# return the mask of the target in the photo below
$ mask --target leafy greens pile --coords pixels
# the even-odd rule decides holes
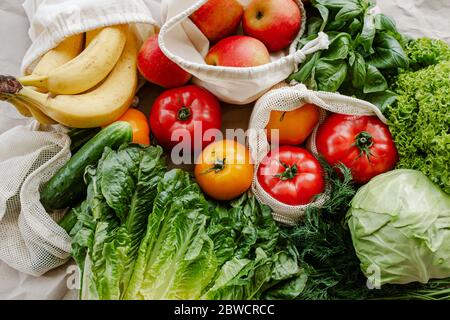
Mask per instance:
[[[404,70],[395,80],[392,87],[397,96],[397,100],[384,110],[400,156],[400,160],[397,167],[402,168],[419,170],[442,188],[446,193],[450,194],[450,67],[450,47],[442,41],[423,38],[410,41],[407,47],[407,53],[411,61],[411,69]]]
[[[304,223],[291,229],[282,230],[296,245],[308,276],[306,285],[299,298],[308,300],[363,299],[397,299],[446,300],[450,299],[450,278],[438,280],[432,280],[426,284],[413,283],[405,285],[384,285],[379,289],[375,288],[369,289],[367,279],[361,270],[361,263],[356,254],[353,245],[350,231],[346,223],[346,215],[350,208],[351,201],[356,192],[356,188],[351,184],[352,178],[350,170],[344,166],[333,168],[324,163],[323,165],[332,187],[332,191],[328,200],[324,205],[323,209],[311,208],[307,210]]]
[[[373,9],[376,3],[372,0],[312,0],[311,2],[319,16],[308,17],[307,32],[299,41],[300,48],[310,41],[316,38],[319,32],[325,32],[331,41],[328,50],[317,52],[309,56],[306,61],[299,66],[299,71],[291,75],[290,79],[303,83],[313,90],[336,92],[364,99],[380,106],[392,102],[395,96],[388,88],[388,78],[397,73],[399,68],[408,68],[408,59],[401,45],[403,41],[402,36],[398,33],[394,22],[384,14],[375,13]]]
[[[298,297],[305,285],[307,276],[300,264],[299,255],[294,245],[290,243],[272,219],[271,210],[259,204],[254,197],[244,196],[227,206],[207,201],[198,186],[185,171],[178,170],[166,171],[160,147],[122,146],[118,151],[106,150],[97,167],[89,167],[86,171],[86,179],[89,184],[87,199],[70,213],[64,224],[73,238],[73,255],[83,272],[82,283],[82,298],[91,299],[290,299]]]

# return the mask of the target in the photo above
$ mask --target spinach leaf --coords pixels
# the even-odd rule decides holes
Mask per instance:
[[[409,64],[409,61],[400,44],[395,38],[387,33],[379,33],[376,37],[374,42],[374,46],[375,54],[370,58],[369,63],[376,67],[380,69],[407,68]]]
[[[388,85],[386,80],[385,78],[379,70],[374,66],[370,64],[367,64],[366,77],[366,82],[365,80],[363,92],[366,93],[371,93],[384,91],[388,89]]]
[[[346,78],[347,74],[347,65],[346,61],[342,60],[330,61],[324,61],[320,58],[316,66],[316,79],[318,83],[318,89],[322,91],[329,91],[334,92],[338,90]]]
[[[352,83],[355,88],[363,88],[365,83],[366,77],[366,64],[365,60],[363,56],[357,52],[351,54],[353,54],[353,59],[350,59],[351,74],[352,78]]]

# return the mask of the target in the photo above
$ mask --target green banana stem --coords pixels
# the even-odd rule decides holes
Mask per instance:
[[[31,86],[39,88],[44,88],[47,80],[48,78],[47,76],[43,76],[37,75],[32,74],[32,75],[27,76],[16,79],[24,86]]]

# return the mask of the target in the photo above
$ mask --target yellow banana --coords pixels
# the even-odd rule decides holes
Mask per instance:
[[[100,28],[98,29],[91,30],[87,32],[86,31],[85,46],[86,47],[88,47],[93,40],[99,33],[102,29]]]
[[[137,56],[138,50],[137,41],[134,35],[130,32],[123,52],[118,62],[113,70],[104,82],[96,89],[87,93],[76,95],[62,95],[54,96],[37,92],[29,87],[23,87],[16,79],[9,77],[0,77],[0,92],[12,94],[17,97],[31,103],[39,108],[45,114],[60,123],[70,127],[79,128],[87,128],[100,127],[108,124],[114,121],[118,118],[129,108],[133,101],[136,92],[137,84]]]
[[[15,103],[14,98],[13,96],[8,96],[0,95],[0,101],[3,101],[12,104],[22,116],[27,117],[32,117],[32,115],[28,108],[20,103],[18,104]]]
[[[43,113],[35,106],[15,96],[10,96],[8,97],[0,99],[13,105],[19,112],[21,114],[25,117],[32,117],[36,119],[40,123],[44,125],[52,125],[58,123]]]
[[[41,76],[33,75],[24,77],[18,80],[25,86],[32,86],[49,91],[55,94],[62,94],[69,95],[82,93],[92,88],[106,78],[116,64],[121,55],[124,48],[127,36],[127,26],[122,25],[103,28],[84,51],[75,58],[63,65],[55,69],[46,75]]]
[[[47,52],[41,59],[34,69],[32,74],[39,76],[44,76],[78,56],[83,49],[84,34],[79,34],[67,38],[60,43],[57,47]]]
[[[34,104],[24,100],[20,98],[17,98],[13,100],[13,104],[17,107],[18,105],[22,105],[24,107],[28,108],[28,109],[32,116],[34,118],[41,124],[46,125],[50,125],[57,124],[57,122],[45,114],[36,106]]]

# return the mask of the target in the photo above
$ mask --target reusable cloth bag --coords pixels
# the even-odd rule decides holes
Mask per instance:
[[[299,63],[303,62],[308,54],[327,48],[329,44],[328,38],[324,33],[320,33],[319,37],[306,45],[301,50],[297,50],[297,42],[295,41],[288,50],[272,54],[272,62],[262,66],[243,68],[211,66],[205,63],[204,58],[208,52],[210,44],[207,39],[188,17],[204,4],[208,0],[168,0],[163,2],[162,18],[164,23],[160,31],[159,40],[160,47],[166,56],[193,75],[195,83],[207,89],[223,101],[232,104],[241,105],[253,102],[275,85],[289,77],[296,69]],[[304,9],[301,0],[294,0],[300,7],[302,14],[302,27],[299,33],[299,37],[304,33],[306,18]],[[239,0],[245,7],[251,0]]]
[[[341,95],[336,93],[318,92],[309,90],[302,84],[295,84],[288,86],[284,84],[277,87],[267,93],[258,100],[251,115],[249,126],[249,145],[252,158],[255,164],[255,175],[253,180],[252,189],[253,192],[260,202],[270,206],[273,211],[274,219],[284,224],[290,225],[294,225],[300,222],[304,215],[306,209],[310,206],[320,207],[326,202],[328,190],[324,194],[320,196],[311,204],[300,206],[292,206],[284,204],[274,198],[265,191],[258,182],[257,175],[258,169],[260,164],[268,153],[270,149],[265,129],[270,119],[270,114],[273,110],[280,111],[292,111],[302,107],[305,103],[311,103],[321,108],[321,118],[319,123],[314,130],[308,142],[308,148],[316,158],[319,156],[316,145],[316,137],[317,131],[320,125],[325,119],[328,112],[350,115],[362,115],[377,116],[383,123],[388,122],[379,109],[374,105],[365,101]]]
[[[44,185],[70,158],[70,141],[63,126],[42,126],[32,119],[21,120],[11,126],[11,120],[5,116],[0,119],[0,259],[16,270],[35,276],[39,276],[69,260],[71,245],[69,235],[56,223],[62,216],[63,212],[47,213],[39,201],[40,191]],[[31,26],[29,32],[32,43],[22,63],[22,72],[32,71],[33,66],[45,52],[51,49],[68,36],[108,25],[123,24],[148,24],[140,30],[152,30],[151,26],[157,23],[150,13],[150,9],[155,5],[159,11],[159,4],[153,1],[133,0],[28,0],[23,4]],[[141,37],[146,38],[143,32]]]

